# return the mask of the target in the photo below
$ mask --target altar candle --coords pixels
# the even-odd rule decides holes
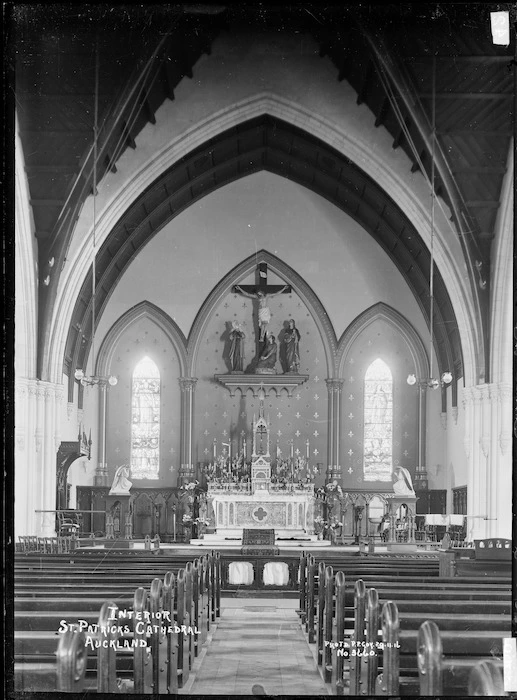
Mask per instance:
[[[307,439],[306,444],[306,457],[309,458],[309,448],[310,446],[309,439]]]
[[[246,457],[246,438],[244,438],[243,441],[243,455],[245,459]]]
[[[293,457],[294,453],[294,444],[292,440],[291,441],[291,458]]]
[[[214,439],[213,450],[213,454],[215,460],[216,457],[216,439]]]

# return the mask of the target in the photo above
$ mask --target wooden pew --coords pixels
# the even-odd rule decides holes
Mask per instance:
[[[417,645],[418,669],[421,695],[441,696],[458,688],[458,668],[448,662],[444,662],[442,644],[439,628],[434,621],[426,621],[420,626]],[[494,659],[488,659],[468,664],[461,668],[463,676],[468,675],[468,680],[464,679],[460,689],[468,696],[497,696],[501,697],[505,695],[502,671],[503,663]]]
[[[83,693],[85,686],[86,660],[85,633],[75,624],[60,636],[55,658],[51,663],[17,661],[14,666],[15,692],[23,692],[27,687],[36,692],[66,692]]]
[[[150,607],[148,611],[156,617],[160,611],[168,610],[173,628],[178,625],[198,627],[205,640],[207,636],[209,600],[218,603],[220,612],[220,588],[219,569],[215,556],[211,554],[182,570],[183,584],[178,584],[178,590],[182,588],[183,596],[174,591],[178,580],[173,572],[168,572],[163,583],[157,577],[151,584]],[[151,633],[145,647],[135,647],[135,692],[151,692],[157,687],[160,694],[176,693],[179,686],[185,682],[194,659],[195,647],[192,642],[193,634],[164,634],[159,625],[156,632]],[[70,616],[70,607],[82,619],[93,625],[95,615],[94,610],[99,602],[98,598],[83,599],[84,592],[79,592],[80,599],[64,600],[43,598],[38,595],[27,600],[18,598],[15,603],[18,626],[18,642],[22,656],[24,651],[24,643],[36,651],[40,659],[46,654],[51,658],[53,646],[57,641],[55,633],[61,618]],[[133,608],[148,604],[145,588],[139,587]],[[117,600],[121,609],[130,607],[127,586],[122,586],[122,596]],[[174,616],[174,603],[181,598],[186,610],[181,620]],[[109,670],[108,675],[112,680],[109,692],[116,692],[113,681],[120,687],[123,680]],[[198,598],[197,609],[193,599],[193,570],[198,574],[197,592]],[[33,625],[29,624],[31,616],[37,616],[41,633],[33,629]],[[183,665],[178,669],[180,647],[183,652]],[[100,668],[110,668],[110,662],[101,661]],[[108,604],[114,610],[119,610],[114,600]],[[217,620],[218,612],[214,606],[213,617]],[[38,647],[39,642],[44,642],[44,648]],[[41,605],[49,607],[41,612]],[[131,692],[127,683],[125,692]],[[181,604],[178,612],[181,618]],[[107,593],[109,586],[102,592]]]
[[[472,630],[450,630],[436,634],[439,627],[427,625],[423,632],[401,630],[396,603],[389,601],[383,605],[382,620],[383,637],[382,664],[383,670],[376,687],[376,694],[380,695],[419,694],[419,685],[416,673],[419,661],[418,656],[419,645],[422,640],[422,634],[427,634],[435,648],[439,637],[440,641],[439,654],[442,663],[442,673],[443,695],[466,695],[468,682],[467,677],[475,664],[486,658],[491,658],[496,648],[502,654],[502,638],[508,634],[506,630],[480,631],[475,629],[475,619],[472,620]]]
[[[336,647],[331,666],[326,658],[324,677],[327,682],[331,674],[337,694],[343,694],[348,680],[350,684],[350,694],[357,694],[366,688],[366,693],[373,694],[377,668],[377,655],[358,656],[349,646],[348,650],[339,647],[348,637],[359,644],[372,639],[374,630],[378,629],[378,618],[379,595],[375,589],[366,590],[363,580],[355,582],[353,602],[355,614],[351,613],[351,590],[342,571],[337,573],[336,580],[335,610],[330,604],[325,592],[318,590],[318,604],[324,600],[324,608],[317,612],[318,625],[325,630],[324,642],[327,649]],[[481,611],[481,620],[478,628],[481,633],[492,631],[500,634],[506,625],[509,631],[511,624],[510,614],[511,590],[507,585],[484,586],[465,584],[456,579],[451,582],[435,581],[433,589],[428,583],[425,588],[418,587],[417,595],[406,589],[381,589],[398,595],[398,605],[403,609],[403,619],[408,622],[408,629],[416,630],[429,613],[440,616],[449,631],[462,632],[472,626],[472,619],[478,619]],[[350,661],[346,662],[347,675],[345,679],[343,653],[350,654]],[[308,604],[306,610],[306,630],[310,624],[311,617]],[[307,575],[306,600],[311,596]],[[317,639],[321,640],[322,634],[318,628]],[[320,562],[319,575],[322,581],[322,567]],[[333,637],[329,632],[334,625]],[[499,600],[486,600],[492,596]],[[367,638],[361,630],[367,630]]]

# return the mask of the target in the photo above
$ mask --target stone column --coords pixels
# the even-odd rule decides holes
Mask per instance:
[[[15,460],[14,471],[14,492],[16,496],[16,507],[14,511],[14,530],[16,541],[19,536],[34,534],[30,531],[29,519],[29,513],[33,511],[32,504],[34,493],[31,487],[31,472],[32,452],[29,448],[27,437],[31,430],[29,394],[29,380],[15,378],[15,445],[14,456]],[[21,496],[25,491],[25,499]]]
[[[341,482],[340,459],[341,398],[344,380],[337,378],[328,378],[326,382],[328,393],[328,437],[327,441],[328,449],[328,454],[327,463],[329,467],[327,474],[327,481],[337,480],[339,484]]]
[[[480,539],[492,536],[511,538],[511,496],[510,489],[512,470],[509,446],[511,433],[511,386],[504,384],[483,385],[465,388],[463,399],[465,410],[465,432],[464,445],[468,462],[467,491],[467,539]]]
[[[194,479],[193,448],[193,425],[194,407],[195,387],[197,382],[197,378],[182,377],[178,379],[181,390],[181,419],[180,442],[180,469],[178,485],[185,484]]]
[[[103,381],[98,388],[99,394],[98,398],[99,412],[99,427],[98,431],[99,439],[99,445],[98,462],[95,473],[94,482],[94,486],[109,486],[108,479],[108,473],[106,451],[106,441],[107,433],[106,429],[107,415],[108,388],[107,383]]]
[[[508,487],[511,482],[512,466],[512,459],[510,447],[511,441],[511,428],[512,408],[511,404],[512,392],[510,384],[500,383],[489,385],[490,401],[490,455],[489,460],[491,489],[489,493],[488,510],[488,536],[510,538],[512,525],[512,505]]]
[[[25,513],[16,517],[18,522],[25,522],[28,535],[51,536],[55,534],[55,512],[44,513],[35,511],[56,511],[56,457],[60,439],[60,402],[63,396],[63,386],[31,379],[28,384],[27,426],[28,436],[34,438],[27,441],[26,447],[27,453],[26,481],[23,485],[18,478],[16,482],[17,489],[15,494],[17,507],[26,508]]]

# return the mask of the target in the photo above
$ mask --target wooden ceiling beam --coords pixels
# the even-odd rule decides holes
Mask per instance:
[[[506,167],[501,165],[502,166],[480,166],[466,165],[468,166],[454,167],[451,169],[454,174],[470,173],[485,174],[493,173],[491,174],[504,174],[506,171]]]
[[[390,104],[388,97],[384,97],[380,108],[374,124],[376,128],[382,125],[387,115],[389,110]]]
[[[172,78],[170,68],[166,58],[162,64],[161,70],[162,82],[164,87],[166,96],[172,101],[175,99],[174,90],[174,84]]]
[[[42,173],[46,172],[57,173],[67,173],[74,174],[78,169],[77,165],[71,165],[73,164],[66,165],[62,164],[56,165],[50,164],[31,164],[25,165],[26,172],[31,173]]]
[[[30,199],[30,204],[33,206],[57,206],[61,207],[65,204],[65,199],[40,199],[36,198],[34,199]]]
[[[409,56],[404,58],[405,61],[416,60],[414,61],[430,62],[435,57],[437,61],[442,60],[450,62],[457,62],[461,61],[466,62],[488,62],[486,61],[494,62],[507,63],[511,60],[509,56],[497,55],[463,55],[458,54],[454,55],[440,55],[432,56],[426,55],[416,56]]]
[[[495,200],[468,200],[464,203],[469,207],[484,208],[497,208],[500,206],[500,202]]]
[[[399,147],[405,137],[405,130],[400,126],[392,144],[392,148],[395,150]],[[410,118],[406,116],[404,119],[404,125],[409,132],[411,126],[411,122]]]
[[[419,97],[427,99],[431,99],[435,97],[438,99],[471,99],[494,100],[505,100],[513,98],[513,94],[508,92],[493,93],[491,92],[437,92],[434,96],[433,93],[419,93]]]
[[[489,130],[467,129],[444,129],[442,130],[438,129],[436,133],[440,136],[472,136],[476,137],[479,136],[508,138],[508,136],[512,136],[512,131],[503,129],[499,130]]]
[[[365,101],[368,95],[369,90],[371,83],[373,71],[373,64],[371,60],[368,60],[367,68],[364,74],[364,78],[360,89],[358,92],[356,103],[360,105]]]

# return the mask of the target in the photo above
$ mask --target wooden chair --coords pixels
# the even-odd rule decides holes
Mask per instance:
[[[75,518],[68,514],[63,512],[58,512],[58,532],[59,536],[70,536],[73,534],[77,534],[80,528],[79,523]]]

